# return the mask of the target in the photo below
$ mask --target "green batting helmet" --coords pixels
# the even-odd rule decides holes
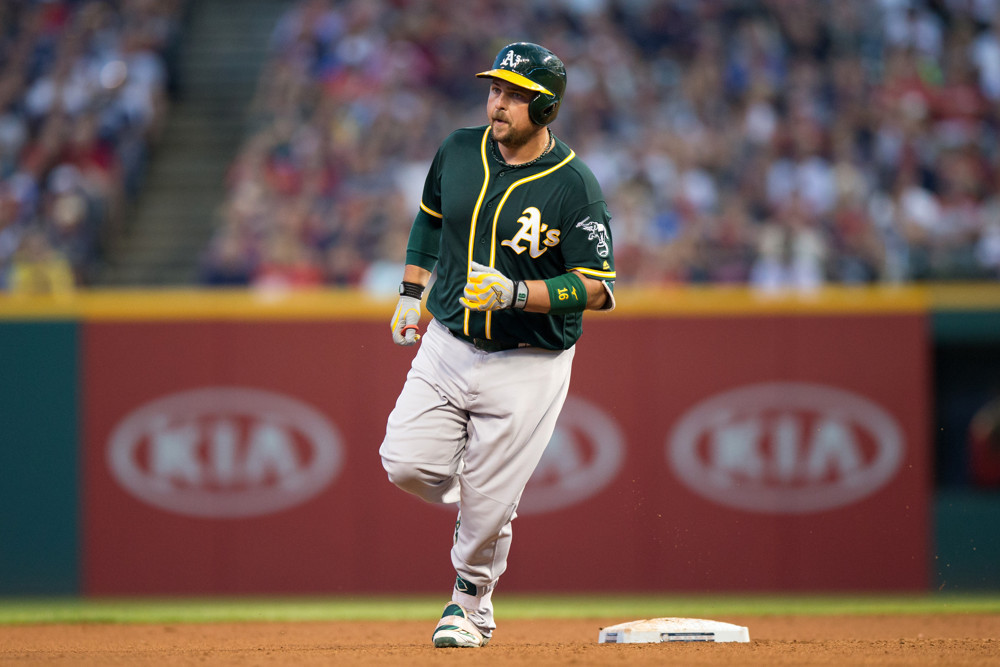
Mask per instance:
[[[479,73],[477,77],[499,78],[524,88],[538,93],[529,104],[528,110],[530,119],[538,125],[546,125],[552,122],[556,117],[566,85],[566,70],[564,64],[554,53],[539,45],[526,42],[518,42],[503,47],[496,57],[492,69]]]

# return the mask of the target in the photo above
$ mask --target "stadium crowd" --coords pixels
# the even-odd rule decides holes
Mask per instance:
[[[1000,0],[523,0],[507,3],[431,0],[297,0],[276,26],[250,114],[252,128],[231,167],[217,228],[201,262],[203,285],[338,285],[393,290],[427,166],[443,136],[458,126],[484,123],[485,87],[474,78],[505,42],[521,39],[543,43],[564,58],[570,74],[566,99],[553,130],[577,150],[598,175],[612,211],[620,284],[745,283],[766,287],[935,280],[1000,279]],[[105,237],[119,229],[169,105],[172,63],[186,0],[8,0],[0,3],[0,288],[41,279],[46,270],[18,271],[15,264],[68,266],[74,282],[89,282]]]
[[[103,240],[121,228],[127,207],[141,186],[148,153],[162,127],[173,83],[172,70],[185,0],[5,0],[0,3],[0,289],[33,292],[61,292],[90,281],[101,252]]]
[[[594,168],[612,210],[619,284],[714,282],[809,288],[821,284],[1000,278],[1000,3],[995,0],[545,0],[505,3],[422,0],[301,0],[277,25],[252,111],[255,128],[232,165],[225,208],[203,267],[205,284],[363,285],[380,291],[394,288],[408,227],[417,208],[424,172],[440,140],[456,126],[484,124],[485,88],[473,78],[508,40],[541,42],[563,57],[570,75],[565,101],[553,129]]]

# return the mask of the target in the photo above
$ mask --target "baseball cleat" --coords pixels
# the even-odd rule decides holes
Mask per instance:
[[[432,636],[433,645],[437,648],[458,648],[481,647],[486,645],[490,638],[483,635],[475,625],[468,619],[466,611],[457,603],[449,602],[446,606],[442,616]]]

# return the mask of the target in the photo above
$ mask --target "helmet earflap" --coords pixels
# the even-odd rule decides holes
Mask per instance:
[[[555,96],[539,93],[529,104],[528,108],[529,118],[535,123],[539,125],[547,125],[555,119],[560,102]]]

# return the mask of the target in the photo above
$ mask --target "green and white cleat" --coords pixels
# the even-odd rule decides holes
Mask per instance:
[[[433,645],[437,648],[466,648],[483,647],[488,643],[490,638],[482,634],[479,630],[467,617],[467,613],[461,606],[454,602],[449,602],[446,606],[442,616],[432,636]]]

